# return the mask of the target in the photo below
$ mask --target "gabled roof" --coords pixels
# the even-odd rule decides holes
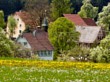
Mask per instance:
[[[22,19],[24,23],[31,26],[31,27],[35,27],[36,26],[35,21],[34,21],[29,13],[25,11],[18,11],[20,12],[15,12],[15,15],[17,15]]]
[[[23,34],[23,37],[26,38],[26,39],[29,43],[32,48],[32,50],[39,51],[49,50],[53,50],[54,49],[48,38],[48,36],[47,32],[44,31],[40,29],[36,30],[35,35],[31,34],[33,33],[27,33]]]
[[[95,22],[92,18],[82,18],[87,25],[90,26],[97,26]]]
[[[97,26],[77,26],[76,28],[76,32],[77,30],[80,34],[79,42],[84,43],[95,43],[93,42],[97,39],[100,29],[101,31],[101,27]]]
[[[90,18],[82,18],[77,14],[64,14],[64,17],[71,21],[77,26],[97,26],[95,22],[95,21]]]
[[[87,26],[87,25],[81,17],[77,14],[63,14],[65,18],[66,18],[71,21],[76,25],[81,26]]]

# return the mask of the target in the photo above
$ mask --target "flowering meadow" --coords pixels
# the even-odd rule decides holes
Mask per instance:
[[[29,60],[0,60],[0,82],[31,82],[110,82],[110,64],[100,63],[89,63],[73,62],[66,62],[50,61],[45,61]]]

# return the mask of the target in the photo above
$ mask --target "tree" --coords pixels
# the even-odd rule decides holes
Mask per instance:
[[[110,37],[109,39],[110,35],[110,34],[108,35],[102,40],[101,39],[100,45],[95,48],[91,49],[90,52],[90,58],[95,62],[110,62]]]
[[[49,25],[49,31],[48,29],[49,34],[48,32],[49,36],[49,38],[55,49],[55,53],[58,54],[62,53],[61,52],[69,50],[75,47],[76,43],[78,39],[79,34],[80,33],[76,32],[74,24],[70,21],[63,17],[62,17],[60,18],[59,18],[54,22]]]
[[[0,12],[0,26],[1,28],[5,28],[4,14],[2,10]]]
[[[5,33],[1,27],[0,30],[0,56],[2,57],[3,56],[8,57],[12,56],[10,57],[14,56],[14,50],[13,52],[14,48],[14,43],[6,37]]]
[[[81,17],[86,18],[95,18],[96,17],[98,12],[98,8],[97,7],[93,7],[93,6],[90,2],[92,1],[88,0],[83,0],[83,4],[80,11],[78,13]]]
[[[13,16],[11,14],[8,18],[8,23],[9,33],[11,37],[12,37],[17,24],[17,23]]]
[[[95,62],[110,62],[110,53],[109,49],[101,47],[102,46],[97,46],[97,47],[90,50],[90,59],[91,59]]]
[[[99,13],[98,18],[98,24],[107,30],[110,30],[110,3],[108,3],[108,5],[103,7],[102,12]]]
[[[48,0],[42,0],[44,1],[40,0],[22,0],[25,2],[24,6],[24,10],[31,14],[33,20],[36,20],[36,24],[41,26],[43,18],[44,18],[45,12],[47,16],[49,16],[49,12],[48,14],[49,10],[49,4]]]
[[[52,6],[51,10],[51,14],[53,19],[55,20],[59,17],[62,17],[63,14],[68,13],[72,13],[73,9],[72,7],[71,9],[72,4],[71,4],[70,0],[53,0],[51,4],[51,8]]]
[[[105,48],[110,49],[110,34],[108,34],[105,38],[101,40],[100,45],[101,47]]]

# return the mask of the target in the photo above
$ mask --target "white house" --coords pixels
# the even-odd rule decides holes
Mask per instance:
[[[12,37],[16,39],[17,37],[18,39],[19,35],[23,33],[23,32],[27,27],[28,26],[33,27],[35,25],[33,21],[28,13],[24,11],[18,11],[20,12],[16,12],[13,16],[15,18],[17,25],[15,28],[14,33]],[[10,34],[8,24],[7,25],[6,31],[9,37]]]
[[[48,35],[46,31],[45,33],[45,31],[41,29],[36,29],[38,30],[34,30],[33,33],[25,33],[17,39],[17,42],[21,44],[25,47],[30,49],[37,55],[38,55],[39,58],[45,60],[53,60],[53,53],[54,49],[52,45],[48,39]]]

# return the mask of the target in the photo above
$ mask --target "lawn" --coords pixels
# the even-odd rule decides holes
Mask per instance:
[[[21,60],[0,60],[0,82],[110,82],[110,68],[108,68],[106,67],[110,65],[108,64],[104,64],[100,63],[98,64],[92,63],[88,63],[72,62],[62,62],[46,61],[39,61]],[[32,62],[32,66],[31,64]]]

